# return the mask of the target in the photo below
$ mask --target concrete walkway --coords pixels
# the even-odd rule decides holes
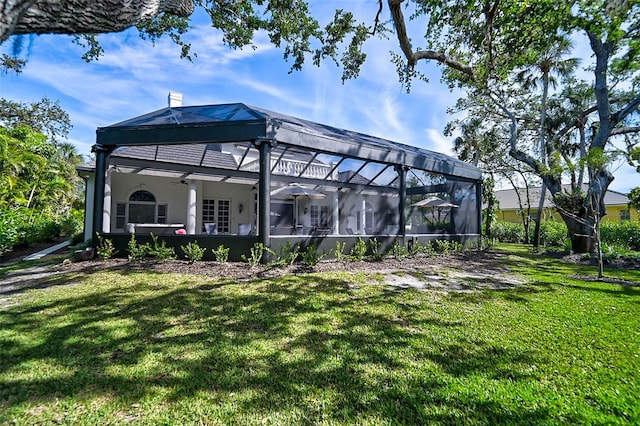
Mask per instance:
[[[47,255],[55,252],[61,249],[70,245],[70,241],[68,240],[51,247],[49,247],[43,250],[29,255],[24,258],[25,261],[41,259],[43,257]]]

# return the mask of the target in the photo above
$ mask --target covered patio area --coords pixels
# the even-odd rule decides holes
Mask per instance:
[[[241,104],[170,107],[99,129],[95,146],[96,162],[78,168],[87,181],[87,214],[85,224],[85,238],[95,238],[96,231],[112,239],[123,253],[132,232],[142,242],[152,232],[176,247],[197,239],[199,245],[213,248],[222,244],[231,249],[230,258],[237,260],[258,241],[276,251],[282,244],[318,245],[321,251],[334,248],[337,242],[344,242],[347,250],[360,238],[376,238],[383,246],[435,239],[471,240],[480,237],[481,173],[479,169],[446,155]],[[433,216],[419,202],[434,196],[450,206],[446,215]]]

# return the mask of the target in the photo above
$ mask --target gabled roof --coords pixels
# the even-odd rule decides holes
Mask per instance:
[[[500,210],[517,210],[521,209],[518,199],[516,191],[512,189],[494,191],[499,202]],[[616,191],[608,190],[605,194],[604,201],[606,206],[618,205],[622,205],[626,206],[629,202],[628,197],[624,194]],[[541,193],[541,187],[529,187],[529,203],[533,209],[537,210]],[[546,190],[544,208],[554,208],[555,206],[550,193]],[[523,208],[528,208],[526,193],[526,189],[519,187],[518,191],[520,194]],[[570,192],[570,185],[563,185],[563,191]],[[583,190],[586,191],[589,185],[583,183]]]
[[[166,108],[108,126],[97,129],[97,144],[108,146],[164,145],[175,144],[216,143],[251,141],[258,139],[274,140],[279,143],[319,152],[334,153],[347,157],[376,161],[381,163],[403,165],[443,174],[475,180],[481,179],[481,170],[467,163],[443,154],[351,131],[333,127],[238,103],[230,104]]]
[[[349,181],[355,184],[365,185],[369,184],[369,179],[367,179],[361,175],[356,173],[352,170],[343,171],[338,173],[338,180],[345,182]]]

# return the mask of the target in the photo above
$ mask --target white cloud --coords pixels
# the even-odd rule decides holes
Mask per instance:
[[[449,155],[453,155],[453,145],[452,141],[446,138],[439,130],[435,129],[426,129],[426,135],[427,139],[431,141],[431,144],[426,147],[426,148],[431,150]]]

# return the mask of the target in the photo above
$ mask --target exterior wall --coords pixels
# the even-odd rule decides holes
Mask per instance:
[[[148,191],[154,195],[158,204],[167,204],[167,223],[182,223],[186,225],[187,215],[187,185],[180,184],[179,179],[172,179],[153,176],[112,172],[111,177],[111,212],[109,220],[110,228],[110,232],[116,233],[125,231],[116,229],[116,207],[118,203],[127,203],[130,195],[134,192],[140,190],[144,190]]]
[[[621,212],[628,209],[631,222],[632,221],[639,221],[640,217],[638,210],[629,207],[627,206],[617,205],[615,206],[607,206],[607,215],[603,217],[603,221],[618,222],[622,222],[621,217]]]
[[[167,204],[167,223],[183,223],[186,228],[187,220],[188,185],[181,183],[179,179],[136,174],[118,173],[113,172],[112,177],[111,215],[109,220],[111,233],[120,233],[125,231],[116,229],[116,204],[121,203],[126,203],[132,193],[138,190],[145,190],[151,192],[156,198],[157,204]],[[237,233],[239,223],[254,223],[254,210],[253,193],[250,186],[246,185],[201,181],[196,181],[196,234],[203,232],[202,213],[202,199],[230,200],[230,233]],[[243,204],[243,212],[239,212],[239,204]]]
[[[197,198],[197,210],[196,233],[202,232],[203,227],[202,218],[202,199],[230,200],[230,234],[238,233],[238,225],[242,223],[251,223],[253,235],[257,234],[254,196],[255,192],[251,190],[251,186],[235,184],[203,181],[198,189]],[[241,214],[239,211],[241,203],[243,207]]]

